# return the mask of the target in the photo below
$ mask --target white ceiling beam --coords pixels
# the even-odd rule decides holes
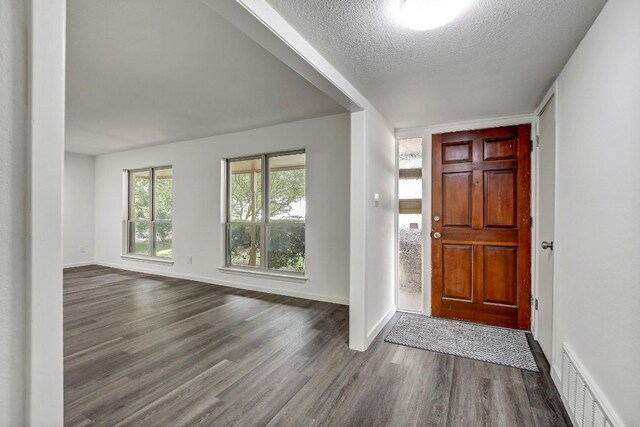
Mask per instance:
[[[256,42],[350,112],[363,110],[369,107],[369,103],[365,97],[336,69],[283,18],[264,0],[200,0],[222,16]]]

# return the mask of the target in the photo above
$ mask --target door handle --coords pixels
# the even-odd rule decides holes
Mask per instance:
[[[441,233],[439,232],[432,232],[431,234],[434,239],[440,239],[441,237]]]
[[[553,241],[549,242],[545,241],[544,240],[541,244],[542,249],[549,249],[553,251]]]

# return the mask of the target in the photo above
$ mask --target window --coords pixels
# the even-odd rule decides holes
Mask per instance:
[[[141,169],[128,171],[128,214],[126,232],[126,255],[149,257],[156,257],[170,260],[172,256],[172,166]]]
[[[398,281],[397,285],[398,309],[405,311],[422,312],[423,301],[422,278],[422,238],[422,138],[413,138],[411,139],[402,139],[398,141],[398,196],[399,200],[398,225]]]
[[[289,273],[305,273],[305,210],[306,206],[305,183],[305,151],[296,151],[227,160],[227,210],[226,233],[226,266]]]

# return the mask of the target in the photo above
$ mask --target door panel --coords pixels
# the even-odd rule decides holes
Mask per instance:
[[[507,170],[485,171],[484,176],[484,227],[496,227],[515,228],[517,224],[517,170]]]
[[[530,323],[530,256],[531,252],[530,183],[530,125],[523,125],[472,131],[433,135],[432,181],[432,315],[453,318],[528,330]]]
[[[443,200],[443,223],[449,226],[471,226],[471,202],[472,172],[462,172],[460,173],[444,174],[442,178],[442,184],[445,196]]]
[[[536,264],[538,285],[537,290],[538,307],[536,319],[536,337],[548,360],[551,360],[553,321],[553,276],[554,264],[553,251],[548,249],[542,249],[541,245],[542,241],[552,242],[554,238],[555,186],[555,151],[556,147],[555,128],[555,101],[553,97],[540,115],[539,122],[538,172],[538,214],[537,233],[538,237],[536,242],[537,258]]]
[[[444,268],[443,275],[443,298],[450,298],[457,299],[472,300],[472,245],[443,245],[442,249],[443,251]]]
[[[506,137],[504,138],[496,138],[484,140],[484,160],[492,160],[517,159],[517,138],[511,137]]]
[[[443,164],[459,163],[464,162],[472,162],[472,141],[464,141],[462,142],[456,142],[443,145]]]
[[[484,291],[483,302],[517,306],[517,247],[489,246],[483,246],[484,251],[483,258],[483,289]]]

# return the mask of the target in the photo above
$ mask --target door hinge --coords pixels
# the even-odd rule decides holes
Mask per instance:
[[[534,219],[531,215],[530,220],[530,228],[532,228]]]
[[[537,312],[538,309],[538,299],[535,299],[534,302],[534,307]]]
[[[534,139],[530,139],[530,152],[533,152],[533,146],[534,148],[533,140]]]

